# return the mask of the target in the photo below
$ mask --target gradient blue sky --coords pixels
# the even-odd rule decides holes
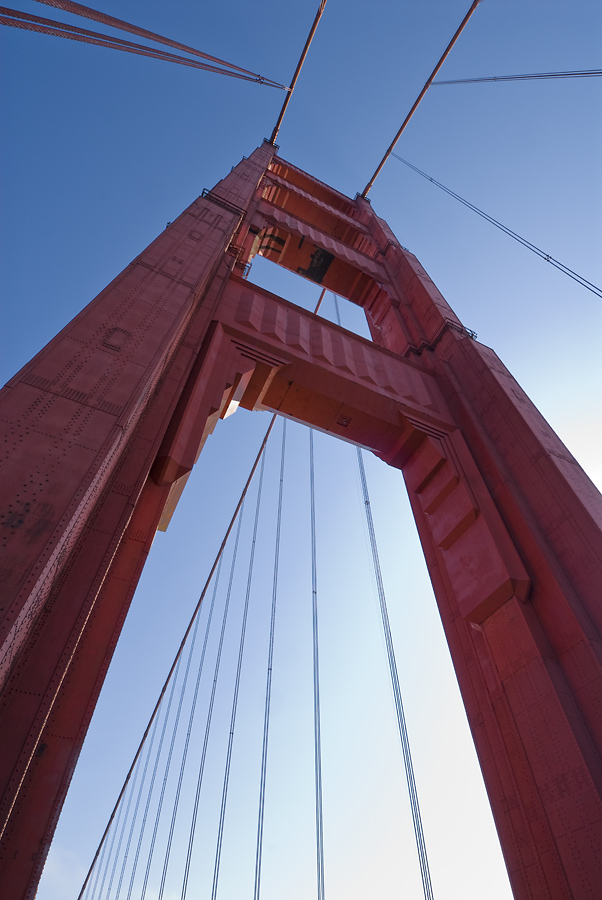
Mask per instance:
[[[284,95],[274,90],[138,57],[4,28],[2,32],[2,382],[30,358],[204,188],[211,186],[270,133]],[[329,900],[421,896],[366,547],[352,448],[319,436],[316,441],[323,666],[326,893]],[[422,263],[466,325],[494,348],[595,481],[600,485],[601,301],[392,159],[370,193],[372,205]],[[601,284],[600,78],[433,87],[398,146],[400,154],[595,283]],[[157,537],[76,774],[38,896],[42,900],[74,896],[134,747],[264,429],[266,416],[239,411],[211,437],[168,532]],[[459,697],[400,477],[370,457],[367,462],[436,896],[452,900],[508,900],[510,895]],[[468,0],[436,0],[428,4],[330,0],[279,138],[282,156],[352,197],[361,191],[468,5]],[[266,816],[265,900],[306,900],[315,890],[311,765],[311,658],[308,577],[307,434],[293,426],[282,552],[288,557],[274,668],[275,713]],[[446,78],[600,67],[602,13],[596,0],[483,0],[440,76]],[[103,10],[287,83],[318,5],[314,0],[264,7],[239,0],[224,4],[98,0]],[[219,898],[225,900],[251,892],[258,751],[274,509],[266,499],[266,543],[261,550],[236,742]],[[227,728],[229,682],[225,682],[219,708],[195,885],[203,897],[212,864],[220,754]],[[318,288],[257,259],[249,278],[307,307],[316,302]],[[272,446],[266,494],[274,500],[277,450]],[[23,0],[19,7],[38,15],[75,20]],[[358,311],[342,303],[343,325],[360,329]],[[232,659],[237,638],[234,616],[226,657]],[[334,317],[330,298],[323,314]]]

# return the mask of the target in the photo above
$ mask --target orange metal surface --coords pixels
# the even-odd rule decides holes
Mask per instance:
[[[365,199],[351,200],[280,159],[266,142],[209,193],[195,202],[44,350],[10,382],[0,398],[11,441],[7,486],[5,594],[0,728],[7,737],[0,752],[3,836],[0,875],[10,900],[32,896],[93,706],[155,528],[172,509],[209,431],[234,401],[250,409],[271,409],[365,447],[403,471],[514,890],[518,900],[595,900],[602,880],[602,772],[601,661],[602,501],[599,494],[496,356],[464,328],[414,256],[404,249]],[[244,265],[258,252],[364,307],[374,341],[366,341],[243,280]]]

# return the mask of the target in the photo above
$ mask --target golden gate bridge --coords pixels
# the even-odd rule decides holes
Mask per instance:
[[[6,395],[8,413],[39,435],[39,416],[68,416],[50,443],[74,445],[68,429],[75,424],[72,403],[83,407],[76,419],[112,416],[119,421],[92,479],[61,484],[75,514],[51,540],[39,534],[41,571],[22,606],[15,606],[7,633],[5,722],[22,720],[29,678],[36,682],[48,660],[49,685],[21,747],[18,727],[9,732],[20,762],[7,773],[5,847],[48,846],[49,827],[42,822],[42,839],[34,836],[44,794],[55,816],[65,787],[48,790],[49,774],[63,767],[67,781],[83,735],[81,723],[68,761],[55,740],[86,719],[141,565],[156,527],[169,519],[199,449],[218,420],[239,406],[271,410],[370,449],[404,472],[485,774],[516,896],[528,889],[566,891],[558,896],[588,896],[596,861],[576,863],[551,821],[561,802],[550,785],[567,776],[529,740],[535,726],[525,722],[513,692],[532,691],[527,706],[552,722],[559,757],[566,755],[571,740],[557,737],[571,723],[565,692],[571,688],[582,719],[591,715],[587,684],[570,670],[576,647],[591,661],[586,639],[576,643],[556,626],[565,609],[589,633],[575,600],[595,619],[589,595],[593,562],[577,566],[569,537],[588,527],[588,490],[575,469],[541,472],[542,451],[516,453],[539,439],[547,460],[570,460],[546,425],[515,401],[525,402],[494,358],[456,318],[417,261],[374,214],[363,195],[352,201],[278,156],[273,136],[179,217],[89,309],[93,329],[80,318],[18,378]],[[302,276],[365,309],[370,327],[371,342],[296,310],[246,279],[248,263],[257,253]],[[134,877],[103,843],[87,891],[134,888]],[[580,767],[565,802],[582,811],[577,829],[598,827],[591,786]],[[119,852],[137,841],[124,827],[147,801],[132,791],[115,810],[125,823],[106,835]],[[521,804],[532,824],[534,789],[547,811],[549,834],[532,829],[530,850],[516,821]],[[167,329],[148,329],[144,315],[130,328],[123,327],[136,315],[134,301],[174,317]],[[316,746],[318,897],[324,892],[318,739]],[[424,894],[432,896],[418,810],[412,809]],[[130,378],[131,397],[120,409],[111,392],[128,390],[125,361],[148,365],[145,379]],[[573,585],[558,602],[550,617],[547,600],[551,584],[561,585],[569,572]],[[56,626],[80,603],[66,646],[57,641]],[[486,694],[481,697],[465,667],[476,653]],[[23,855],[9,858],[10,890],[24,877]],[[131,774],[142,782],[154,765],[147,745],[145,761]],[[499,756],[493,760],[477,737],[482,726],[489,747],[497,734]],[[98,647],[104,629],[106,646],[95,667],[84,646]],[[550,498],[563,495],[561,527],[550,513]],[[69,357],[64,348],[81,327],[80,355]],[[40,399],[25,410],[16,393],[40,391]],[[32,503],[8,519],[16,535]],[[88,375],[110,360],[119,377]],[[90,563],[102,548],[105,569],[101,581]],[[560,868],[545,856],[555,834]],[[16,455],[17,471],[32,471],[32,460]],[[514,804],[508,808],[508,784],[501,785],[503,772],[512,779]],[[131,483],[117,477],[130,466],[139,473]],[[319,704],[314,691],[314,733],[319,736]],[[551,667],[540,628],[557,656]],[[140,448],[153,432],[155,444],[145,457]],[[498,681],[486,680],[492,660],[499,669]],[[33,855],[25,868],[38,873],[42,862]],[[317,634],[314,629],[314,684],[317,688]],[[588,737],[572,752],[588,757]],[[499,436],[500,415],[514,440]],[[510,472],[514,490],[499,492]],[[406,756],[410,799],[413,795],[411,767]],[[377,587],[379,582],[376,546],[372,544]],[[514,731],[499,731],[514,716]],[[160,353],[151,343],[165,334]],[[311,596],[318,595],[315,564]],[[98,516],[115,524],[97,528]],[[538,509],[538,528],[528,524]],[[402,748],[408,742],[400,719]],[[546,542],[534,535],[547,530]]]

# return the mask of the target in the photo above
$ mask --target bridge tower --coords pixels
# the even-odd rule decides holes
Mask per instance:
[[[597,491],[497,357],[462,325],[414,256],[404,249],[364,198],[350,199],[278,157],[274,146],[266,142],[193,203],[3,389],[0,399],[3,432],[1,665],[0,672],[0,826],[2,830],[0,877],[7,900],[33,898],[55,826],[103,679],[155,532],[166,525],[209,432],[233,405],[275,411],[365,447],[403,471],[516,900],[595,900],[602,883],[602,533],[602,501]],[[368,342],[244,280],[247,262],[258,253],[363,307],[373,336]]]

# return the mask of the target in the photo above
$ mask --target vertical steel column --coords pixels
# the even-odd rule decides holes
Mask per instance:
[[[137,581],[171,487],[167,478],[158,486],[148,475],[203,343],[216,303],[236,257],[226,252],[275,150],[266,142],[203,197],[199,198],[2,390],[0,409],[9,449],[4,470],[2,522],[5,542],[2,573],[0,732],[3,736],[0,752],[0,877],[4,897],[16,900],[33,895],[85,731]]]

